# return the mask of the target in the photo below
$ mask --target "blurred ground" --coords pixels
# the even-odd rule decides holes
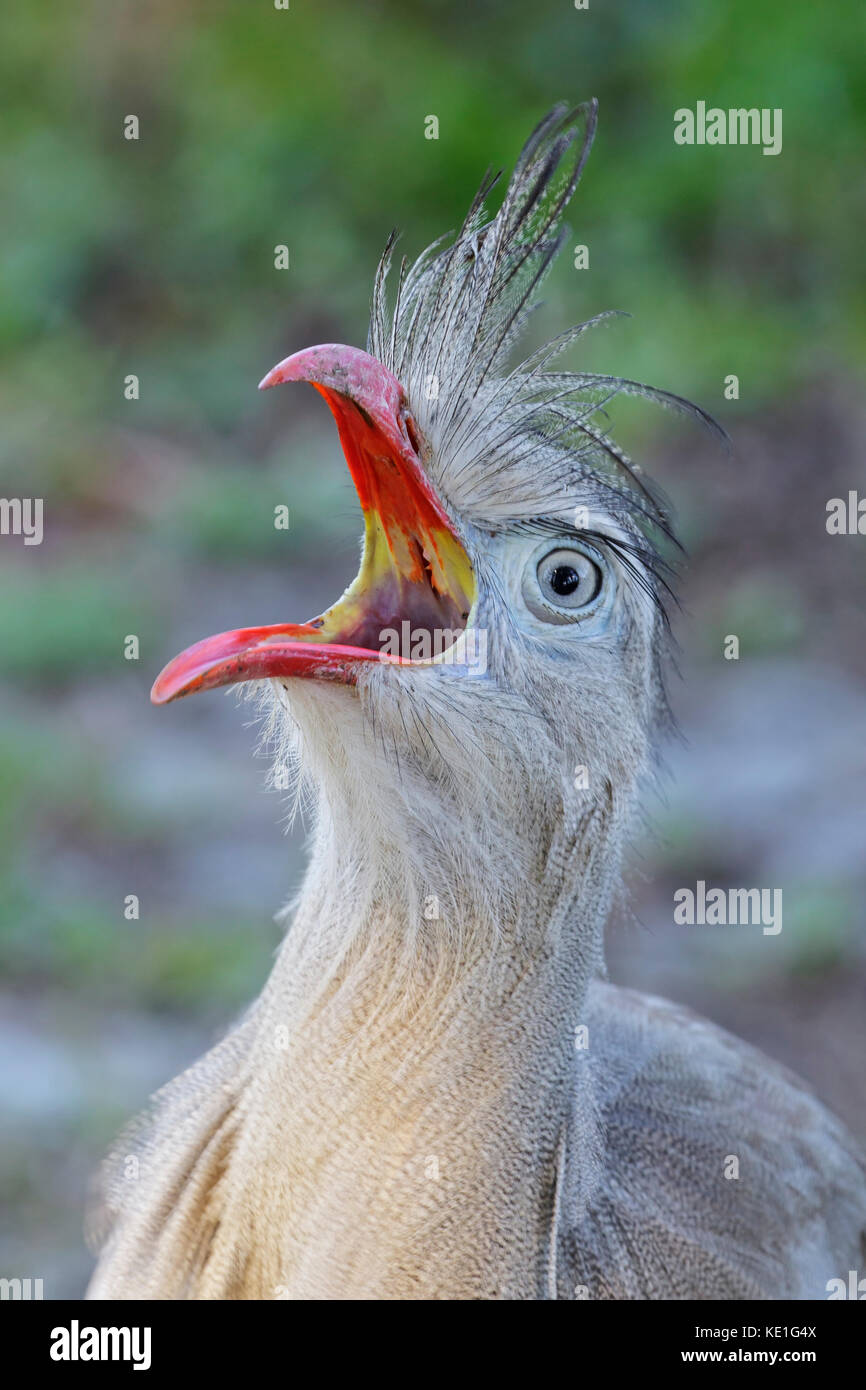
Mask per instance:
[[[47,1297],[80,1294],[91,1266],[81,1238],[85,1186],[109,1140],[150,1094],[216,1038],[264,981],[279,934],[271,917],[298,881],[303,834],[282,835],[283,809],[232,693],[154,711],[147,691],[162,662],[195,638],[230,626],[308,617],[330,602],[355,571],[360,517],[329,420],[311,391],[256,396],[255,381],[286,351],[322,340],[362,341],[373,266],[388,229],[399,221],[411,254],[458,220],[487,162],[510,163],[535,119],[560,95],[601,98],[600,135],[574,208],[575,240],[591,245],[591,271],[575,273],[566,254],[550,282],[539,335],[609,307],[629,307],[636,317],[585,341],[580,362],[641,377],[693,396],[722,419],[736,443],[731,460],[645,406],[622,420],[625,439],[674,498],[689,555],[677,627],[682,675],[671,687],[682,734],[629,871],[630,906],[610,928],[612,978],[685,1001],[796,1068],[859,1133],[866,1135],[864,960],[866,677],[863,538],[826,535],[825,501],[866,485],[863,440],[862,152],[866,85],[848,11],[787,6],[632,4],[594,19],[560,7],[419,5],[410,19],[401,7],[332,5],[326,25],[300,3],[282,17],[232,4],[91,5],[44,19],[14,0],[0,36],[9,125],[0,164],[17,196],[4,211],[0,321],[3,495],[44,496],[47,534],[41,548],[0,541],[0,1124],[0,1274],[44,1277]],[[672,109],[697,99],[785,107],[785,153],[773,160],[751,150],[676,150],[670,136]],[[674,927],[671,895],[701,878],[715,885],[783,887],[784,929]],[[130,148],[119,134],[125,113],[140,112],[144,139]],[[275,243],[290,244],[291,271],[273,271]],[[440,114],[440,141],[423,141],[423,116]],[[142,399],[124,402],[122,379],[137,372]],[[741,400],[723,400],[722,379],[740,374]],[[289,533],[271,525],[277,503],[292,508]],[[128,633],[141,637],[140,661],[122,660]],[[740,636],[740,661],[722,659],[726,634]],[[139,895],[141,920],[124,920],[123,900]]]

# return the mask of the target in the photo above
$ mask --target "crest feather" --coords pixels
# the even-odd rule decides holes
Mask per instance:
[[[490,218],[485,203],[499,176],[485,176],[456,238],[438,238],[411,267],[402,260],[393,310],[388,307],[386,288],[396,235],[390,237],[375,277],[368,349],[400,379],[430,453],[425,463],[436,490],[467,520],[490,525],[565,514],[601,491],[607,507],[643,530],[659,528],[670,535],[666,509],[658,493],[608,435],[605,408],[617,394],[636,394],[695,416],[724,439],[724,434],[705,412],[676,396],[617,376],[550,371],[550,362],[590,329],[617,316],[617,311],[604,312],[567,330],[509,370],[508,360],[535,304],[539,287],[569,233],[561,221],[586,164],[596,128],[597,106],[595,99],[575,108],[559,103],[536,127],[521,152],[498,212]]]

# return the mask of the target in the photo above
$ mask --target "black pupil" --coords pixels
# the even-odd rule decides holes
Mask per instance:
[[[561,596],[570,596],[580,584],[580,577],[575,569],[568,565],[559,565],[549,575],[549,582],[554,592]]]

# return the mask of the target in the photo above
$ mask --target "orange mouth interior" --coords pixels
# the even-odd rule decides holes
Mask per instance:
[[[306,623],[247,628],[222,633],[194,645],[170,662],[154,683],[151,699],[160,704],[203,690],[256,678],[310,676],[354,683],[360,663],[383,660],[419,665],[405,650],[407,634],[411,642],[439,654],[465,629],[475,597],[475,580],[469,557],[422,467],[418,435],[398,382],[383,366],[358,349],[329,345],[299,353],[280,364],[262,381],[264,387],[291,380],[309,380],[324,397],[333,413],[364,515],[364,547],[358,575],[339,600],[322,615]],[[399,634],[400,650],[395,656],[391,634]]]

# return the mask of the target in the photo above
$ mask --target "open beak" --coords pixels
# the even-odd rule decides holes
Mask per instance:
[[[389,632],[431,635],[437,653],[443,645],[437,634],[454,634],[464,629],[475,597],[475,582],[469,558],[422,468],[420,453],[422,445],[398,380],[365,351],[332,343],[307,349],[282,361],[260,382],[260,390],[288,381],[309,381],[325,398],[335,418],[346,460],[364,513],[364,547],[359,573],[342,597],[322,615],[304,623],[238,629],[207,638],[184,651],[166,666],[153,685],[151,700],[160,705],[195,692],[244,681],[278,677],[318,677],[354,684],[360,663],[385,660],[412,664],[409,654],[393,654]]]

